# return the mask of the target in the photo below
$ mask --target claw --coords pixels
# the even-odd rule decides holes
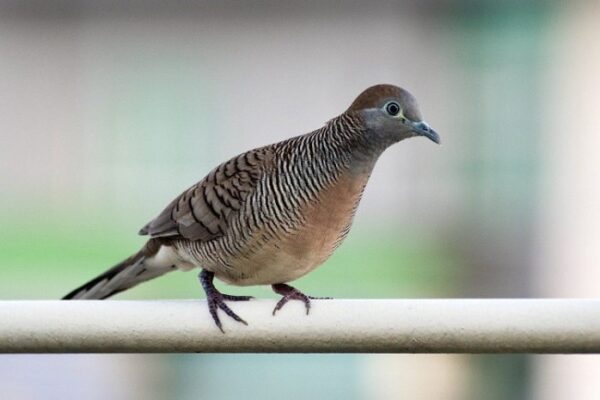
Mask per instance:
[[[214,273],[203,269],[199,276],[200,281],[206,294],[209,311],[216,325],[221,331],[223,333],[225,333],[220,319],[218,315],[218,309],[221,309],[227,315],[236,321],[248,325],[247,322],[236,314],[225,304],[225,300],[232,301],[248,301],[254,297],[248,296],[238,296],[223,294],[221,293],[215,288],[213,283]]]
[[[222,294],[222,298],[225,300],[232,301],[247,301],[255,298],[252,296],[238,296],[234,295]]]
[[[311,299],[331,299],[331,297],[318,297],[308,296],[301,292],[295,288],[286,284],[275,284],[271,286],[275,292],[283,296],[278,302],[275,307],[272,314],[274,315],[290,300],[299,300],[303,302],[306,310],[306,314],[308,315],[311,307]]]

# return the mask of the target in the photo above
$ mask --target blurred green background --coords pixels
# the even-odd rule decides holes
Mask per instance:
[[[392,147],[382,156],[374,172],[348,239],[325,265],[295,283],[306,293],[339,298],[597,296],[600,229],[600,168],[597,160],[600,78],[599,3],[594,1],[553,2],[531,1],[309,1],[94,2],[0,1],[0,299],[56,299],[137,250],[145,241],[135,233],[181,191],[204,176],[215,165],[240,152],[318,128],[325,121],[342,112],[363,89],[376,83],[393,83],[409,89],[418,99],[426,119],[442,136],[442,147],[417,139]],[[62,398],[108,399],[239,399],[318,398],[337,399],[529,399],[600,398],[600,359],[594,356],[366,355],[155,355],[0,356],[0,397],[12,399]],[[128,299],[203,298],[195,272],[176,272],[118,295]],[[217,284],[226,293],[276,298],[268,287],[238,288]]]

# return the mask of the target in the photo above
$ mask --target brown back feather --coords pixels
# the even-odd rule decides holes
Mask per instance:
[[[170,203],[157,218],[153,220],[140,230],[140,235],[149,235],[153,237],[167,237],[180,236],[188,240],[208,241],[223,236],[228,228],[231,217],[237,213],[249,196],[255,189],[259,181],[272,158],[272,152],[267,146],[244,153],[218,166],[202,180],[188,189]]]

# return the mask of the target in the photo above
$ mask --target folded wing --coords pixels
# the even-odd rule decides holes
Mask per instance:
[[[273,156],[272,151],[267,148],[261,148],[244,153],[218,166],[202,180],[185,191],[168,205],[158,217],[153,220],[140,230],[140,235],[149,235],[153,237],[181,237],[189,240],[200,241],[208,241],[222,236],[227,233],[231,219],[237,214],[254,191],[264,174],[270,166]]]

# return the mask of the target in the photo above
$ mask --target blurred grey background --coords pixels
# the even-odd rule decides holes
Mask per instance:
[[[318,128],[346,108],[364,88],[381,82],[404,86],[418,98],[425,118],[442,135],[442,147],[415,138],[387,150],[375,169],[349,238],[327,264],[296,283],[309,294],[343,297],[591,297],[599,295],[597,263],[600,258],[600,166],[598,162],[600,79],[600,2],[414,0],[401,2],[371,1],[251,1],[145,1],[0,1],[0,299],[58,298],[136,250],[144,241],[135,233],[181,191],[204,176],[216,164],[240,152]],[[10,399],[163,399],[302,399],[599,399],[600,358],[593,356],[362,355],[322,355],[40,356],[0,356],[0,397]],[[120,298],[201,298],[195,273],[175,273],[122,294]],[[268,288],[221,288],[229,293],[274,297]]]

